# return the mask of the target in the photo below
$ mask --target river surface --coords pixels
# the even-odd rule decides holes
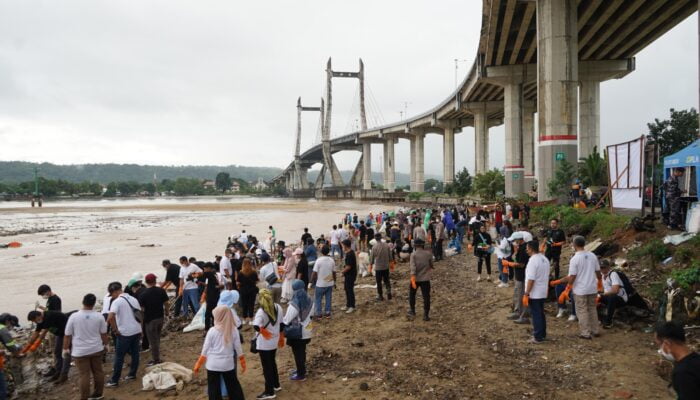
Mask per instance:
[[[328,233],[332,225],[339,222],[346,211],[362,216],[394,206],[348,201],[325,201],[246,197],[231,197],[211,197],[97,200],[72,200],[45,202],[43,209],[31,208],[27,202],[0,202],[0,243],[19,241],[23,247],[12,249],[0,249],[0,264],[4,271],[0,286],[0,311],[16,314],[24,325],[27,312],[34,309],[36,301],[45,302],[37,294],[37,286],[46,283],[62,298],[64,311],[77,309],[84,294],[92,292],[100,299],[105,295],[107,284],[113,281],[126,282],[134,272],[154,273],[162,280],[165,272],[160,265],[163,258],[176,262],[180,256],[194,256],[199,260],[208,261],[222,254],[229,236],[239,235],[243,229],[262,240],[267,236],[268,226],[274,225],[279,239],[298,243],[304,227],[308,227],[314,237]]]

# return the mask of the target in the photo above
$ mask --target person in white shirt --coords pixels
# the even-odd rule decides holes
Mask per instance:
[[[239,237],[239,242],[240,242],[245,245],[249,244],[248,243],[248,237],[246,231],[247,230],[242,230],[242,232]]]
[[[100,313],[93,311],[96,300],[95,294],[86,294],[82,301],[83,309],[72,314],[67,321],[63,345],[64,353],[69,351],[79,371],[80,400],[102,398],[104,386],[104,374],[102,364],[102,357],[108,344],[107,323]],[[90,392],[91,375],[94,381],[94,392]]]
[[[276,349],[278,348],[280,340],[280,331],[282,319],[282,307],[273,302],[272,295],[269,290],[264,289],[259,292],[258,299],[260,306],[253,320],[253,325],[256,332],[256,347],[261,360],[262,368],[265,381],[265,391],[256,397],[258,399],[272,399],[276,397],[276,392],[281,390],[278,371],[276,361]]]
[[[261,254],[261,261],[264,265],[259,272],[259,280],[262,282],[266,282],[268,288],[272,294],[275,302],[279,302],[281,297],[282,289],[282,285],[276,263],[272,261],[270,255],[266,253]]]
[[[332,292],[335,285],[336,277],[336,267],[335,260],[329,256],[330,250],[327,244],[322,246],[321,251],[322,256],[317,259],[314,266],[310,282],[315,283],[314,300],[315,318],[321,318],[323,317],[330,318],[331,316]],[[325,298],[325,312],[322,308],[322,302]]]
[[[225,277],[226,285],[227,290],[232,288],[232,284],[235,280],[234,272],[232,266],[231,261],[232,251],[227,248],[224,253],[224,257],[221,260],[219,266],[219,271],[222,276]]]
[[[136,319],[135,311],[140,312],[141,308],[137,299],[128,294],[123,293],[121,283],[117,282],[112,282],[109,286],[109,291],[112,296],[109,313],[108,322],[116,336],[116,344],[112,378],[105,386],[111,388],[118,386],[124,361],[125,355],[129,353],[131,358],[130,370],[124,381],[136,379],[136,374],[138,370],[139,362],[140,345],[142,328],[141,323]]]
[[[504,236],[501,239],[498,245],[495,249],[499,271],[499,279],[500,283],[496,287],[502,288],[509,287],[508,281],[509,279],[509,273],[507,270],[504,272],[503,260],[509,259],[513,254],[513,248],[512,244],[508,240],[508,238]]]
[[[580,333],[579,337],[586,339],[590,339],[594,336],[599,336],[599,325],[596,308],[596,300],[598,289],[602,290],[603,286],[599,263],[596,255],[584,249],[586,242],[582,236],[574,236],[572,242],[575,252],[569,263],[569,267],[568,276],[556,281],[554,281],[550,284],[568,283],[573,291],[576,313],[579,323]]]
[[[617,309],[625,306],[629,300],[628,294],[625,289],[624,284],[618,272],[611,270],[609,260],[602,260],[600,263],[600,269],[603,280],[603,292],[601,295],[601,302],[606,308],[606,315],[603,322],[603,328],[608,329],[612,327],[614,314]]]
[[[533,343],[542,343],[546,338],[546,320],[544,310],[544,304],[547,297],[550,265],[546,257],[539,253],[539,243],[533,240],[526,243],[526,251],[530,257],[526,267],[525,276],[526,285],[523,297],[523,305],[530,308],[533,328],[533,337],[530,342]]]
[[[222,399],[221,386],[222,379],[228,393],[228,399],[243,399],[244,395],[236,373],[236,357],[240,361],[242,373],[246,372],[246,362],[241,345],[241,341],[238,330],[235,326],[233,315],[228,307],[222,304],[213,309],[214,323],[214,328],[207,331],[201,354],[192,371],[197,375],[203,363],[207,371],[208,395],[209,399]]]
[[[341,239],[340,238],[340,233],[337,225],[333,225],[332,229],[329,234],[331,248],[330,246],[331,257],[336,257],[336,253],[342,259],[342,250],[340,244]]]
[[[296,337],[286,336],[286,343],[291,347],[294,357],[296,369],[290,379],[293,381],[302,381],[306,380],[306,347],[310,342],[312,334],[311,327],[311,318],[313,314],[313,303],[306,292],[306,284],[301,280],[297,279],[292,282],[292,287],[294,291],[293,296],[290,302],[283,320],[284,326],[300,326],[300,336]]]
[[[195,264],[196,259],[182,256],[179,260],[181,265],[179,279],[180,277],[180,293],[178,294],[182,296],[182,316],[187,316],[189,306],[193,309],[193,313],[195,316],[200,307],[199,298],[199,291],[196,279],[204,271]]]

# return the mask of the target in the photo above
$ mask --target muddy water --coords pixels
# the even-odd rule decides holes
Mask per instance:
[[[283,200],[261,198],[205,199],[199,198],[174,201],[152,201],[130,200],[102,202],[75,202],[49,203],[42,209],[33,209],[16,204],[0,203],[0,243],[19,241],[24,245],[17,249],[0,249],[0,266],[3,270],[0,286],[0,312],[10,312],[18,315],[23,322],[27,312],[34,309],[36,301],[44,301],[35,293],[41,283],[49,284],[62,299],[64,311],[79,308],[82,296],[90,291],[100,298],[105,294],[107,284],[115,280],[126,282],[134,272],[154,272],[162,279],[165,273],[159,263],[166,258],[175,261],[182,255],[193,256],[201,260],[211,260],[214,256],[222,254],[228,236],[241,233],[242,228],[261,239],[265,237],[269,225],[275,226],[278,240],[298,241],[304,226],[309,227],[314,237],[329,231],[331,226],[339,221],[345,212],[356,212],[361,215],[387,208],[383,205],[346,201]],[[71,255],[81,252],[88,255]]]

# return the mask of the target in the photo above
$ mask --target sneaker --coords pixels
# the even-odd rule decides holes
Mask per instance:
[[[576,315],[570,315],[568,319],[566,320],[570,322],[576,321],[578,320]]]
[[[602,325],[603,329],[609,329],[613,328],[613,324],[611,323],[609,324],[604,324]]]
[[[533,337],[528,342],[528,343],[533,344],[540,344],[544,343],[545,340],[538,340]]]
[[[479,275],[476,280],[478,282],[480,282],[482,279],[483,278]]]
[[[346,311],[348,308],[349,307],[343,306],[339,309],[342,311]]]
[[[354,312],[355,310],[355,308],[351,307],[349,307],[348,309],[347,307],[346,314],[350,314]]]
[[[488,282],[492,282],[491,276],[489,275],[487,275],[486,280]]]
[[[152,360],[147,363],[147,367],[153,366],[159,364],[163,362],[159,360]]]
[[[581,334],[577,336],[582,339],[591,340],[592,338],[593,337],[589,335],[585,335]]]
[[[331,318],[331,314],[328,314],[324,316],[324,318],[330,320]]]
[[[508,320],[515,320],[519,319],[520,315],[519,313],[514,313],[516,312],[509,314],[507,317]]]
[[[294,369],[289,371],[290,376],[292,376],[296,375],[297,371],[297,370]]]
[[[423,317],[423,321],[430,321],[430,317],[426,315]]]
[[[411,317],[415,317],[416,314],[415,311],[409,310],[407,313],[408,316]]]
[[[529,324],[530,322],[531,321],[527,318],[519,318],[513,321],[513,322],[517,324]]]
[[[276,387],[274,389],[275,392],[278,392],[282,390],[282,387],[280,386]]]
[[[125,375],[124,381],[136,380],[136,376],[134,375],[127,375],[126,377]]]
[[[298,375],[296,373],[290,377],[290,380],[295,381],[305,381],[307,377]]]
[[[108,388],[114,388],[118,387],[118,383],[110,381],[109,381],[105,383],[105,387]]]
[[[272,393],[273,394],[262,393],[257,396],[256,395],[256,399],[261,400],[268,399],[272,399],[276,398],[276,394]]]
[[[88,400],[102,400],[104,399],[104,395],[100,394],[93,394],[88,397]]]
[[[146,353],[150,351],[150,349],[148,348],[144,349],[142,349],[141,348],[140,353]]]
[[[378,302],[380,302],[384,301],[384,298],[380,296],[378,296],[374,299]]]
[[[556,318],[562,318],[564,317],[566,313],[565,309],[562,309],[560,308],[557,313]]]
[[[510,286],[507,283],[501,282],[496,286],[499,288],[506,288]]]

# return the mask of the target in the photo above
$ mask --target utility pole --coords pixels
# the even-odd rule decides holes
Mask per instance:
[[[39,191],[38,166],[37,168],[35,165],[34,170],[34,182],[35,186],[34,193],[31,199],[31,206],[34,207],[36,203],[38,205],[38,207],[42,207],[42,200]]]

